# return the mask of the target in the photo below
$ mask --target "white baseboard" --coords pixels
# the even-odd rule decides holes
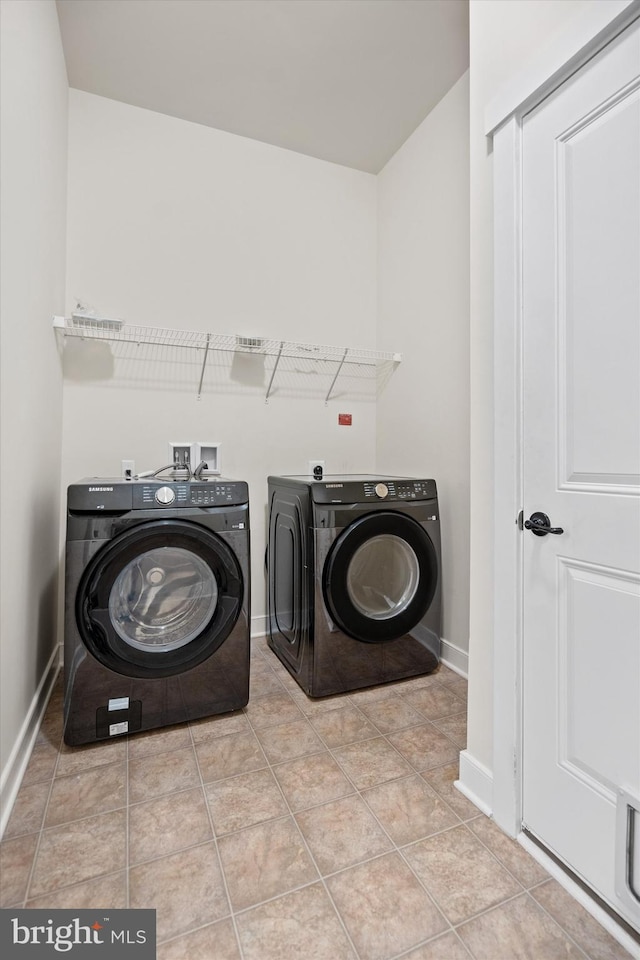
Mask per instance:
[[[631,957],[640,960],[640,946],[615,920],[610,914],[606,911],[578,884],[572,879],[552,857],[548,856],[542,848],[525,834],[520,832],[516,839],[531,856],[546,869],[549,874],[576,900],[580,903],[595,920],[603,927],[630,953]]]
[[[460,753],[459,780],[455,781],[455,787],[483,813],[488,816],[492,816],[493,780],[492,772],[485,766],[470,755],[468,751],[464,750]]]
[[[261,616],[252,616],[250,623],[250,635],[252,639],[264,636],[266,636],[268,632],[268,618],[265,614]]]
[[[9,818],[36,740],[48,701],[60,667],[60,650],[57,645],[51,655],[49,662],[32,700],[31,704],[11,753],[0,777],[0,837],[2,837]]]
[[[458,674],[466,679],[468,676],[468,652],[459,647],[446,639],[442,638],[441,643],[441,661],[448,667]]]

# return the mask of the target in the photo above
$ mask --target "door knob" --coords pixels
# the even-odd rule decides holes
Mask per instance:
[[[533,513],[530,518],[524,522],[524,527],[532,532],[537,536],[544,536],[548,534],[554,534],[559,535],[564,533],[563,528],[550,526],[550,519],[545,513],[537,511]]]

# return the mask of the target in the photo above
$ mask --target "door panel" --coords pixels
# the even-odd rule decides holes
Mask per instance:
[[[525,826],[631,923],[640,928],[640,903],[620,894],[615,875],[626,852],[615,814],[621,789],[640,797],[640,80],[640,27],[637,21],[533,111],[523,122],[524,441],[524,517],[541,510],[565,533],[540,537],[524,530],[524,713],[523,806]]]

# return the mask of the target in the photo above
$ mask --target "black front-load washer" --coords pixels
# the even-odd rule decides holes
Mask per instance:
[[[322,481],[309,477],[268,477],[269,531],[267,552],[269,645],[309,696],[323,696],[431,672],[438,665],[441,645],[441,555],[438,499],[435,480],[350,475],[325,477]]]
[[[64,740],[72,746],[239,709],[247,703],[249,692],[249,597],[250,593],[248,484],[219,478],[201,481],[87,479],[68,487],[65,585]]]

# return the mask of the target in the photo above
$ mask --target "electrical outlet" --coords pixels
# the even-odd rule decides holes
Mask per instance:
[[[308,474],[317,480],[321,480],[323,478],[325,469],[325,461],[316,459],[308,461]]]
[[[123,479],[128,480],[132,480],[134,476],[135,472],[135,460],[121,460],[121,474]]]
[[[169,455],[170,461],[174,466],[174,468],[183,467],[191,468],[191,442],[169,442]]]

